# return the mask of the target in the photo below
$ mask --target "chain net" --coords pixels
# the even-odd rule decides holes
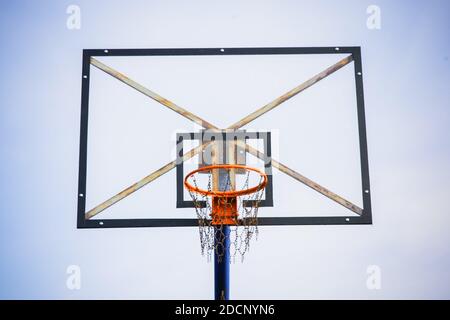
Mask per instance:
[[[236,197],[236,205],[238,216],[235,224],[227,226],[230,229],[229,234],[224,230],[225,224],[212,224],[212,213],[213,211],[212,196],[200,194],[194,191],[188,190],[193,200],[198,220],[202,255],[206,256],[209,262],[212,258],[213,254],[217,256],[220,262],[223,256],[224,248],[227,244],[230,254],[230,261],[235,261],[236,257],[240,257],[243,262],[244,256],[249,250],[252,239],[257,239],[258,233],[258,221],[257,217],[259,205],[262,199],[264,192],[264,188],[250,194]],[[257,185],[262,183],[263,177],[252,171],[246,170],[245,175],[240,179],[241,185],[240,189],[232,188],[231,177],[231,171],[234,169],[215,169],[220,172],[219,186],[213,191],[227,191],[231,190],[235,191],[248,189],[250,181],[258,181]],[[194,174],[188,178],[192,185],[199,189],[199,179],[198,175]],[[207,173],[207,186],[206,190],[212,191],[212,169]]]

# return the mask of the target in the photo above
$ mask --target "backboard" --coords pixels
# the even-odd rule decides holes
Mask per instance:
[[[223,155],[233,153],[238,162],[260,169],[268,174],[269,180],[259,210],[259,225],[368,224],[372,223],[360,47],[322,47],[318,48],[220,48],[198,49],[105,49],[83,50],[83,61],[77,228],[146,227],[198,226],[192,204],[182,182],[188,172],[207,164],[208,148],[202,145],[213,137],[223,142]],[[233,148],[227,148],[229,141],[237,142]]]

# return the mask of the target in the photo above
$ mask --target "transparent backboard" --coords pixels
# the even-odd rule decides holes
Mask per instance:
[[[189,193],[181,189],[177,173],[180,156],[177,151],[177,137],[184,134],[195,134],[207,129],[223,129],[270,134],[271,162],[270,169],[271,181],[270,200],[258,212],[261,225],[312,224],[354,224],[371,223],[370,197],[360,51],[357,47],[327,48],[252,48],[182,49],[125,49],[85,50],[83,60],[79,190],[78,196],[78,227],[196,226],[197,222],[194,209],[180,204],[180,200],[189,202]],[[265,162],[254,153],[245,150],[245,164],[265,170]],[[201,159],[197,154],[183,161],[183,176],[200,166]],[[255,151],[263,152],[261,139],[250,139],[245,142]],[[183,143],[183,152],[199,147],[199,141],[186,139]]]

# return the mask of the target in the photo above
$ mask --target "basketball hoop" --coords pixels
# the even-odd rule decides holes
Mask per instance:
[[[250,241],[255,233],[257,236],[257,213],[268,179],[267,175],[258,169],[243,165],[229,164],[221,164],[202,167],[189,173],[185,178],[184,183],[185,187],[189,192],[193,200],[199,223],[202,254],[207,253],[209,258],[212,252],[221,253],[225,239],[230,244],[231,257],[235,257],[238,252],[243,257],[249,248]],[[208,173],[207,175],[201,174],[202,178],[206,176],[206,187],[199,187],[199,173]],[[231,227],[229,240],[222,231],[226,225]],[[237,179],[234,171],[238,169],[245,172],[241,179]],[[255,186],[249,186],[252,181],[256,181]],[[237,184],[242,185],[238,190]]]

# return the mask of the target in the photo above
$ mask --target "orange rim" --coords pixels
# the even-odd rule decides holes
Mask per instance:
[[[191,172],[185,177],[184,182],[185,187],[192,192],[208,196],[233,197],[241,196],[246,195],[257,192],[266,187],[268,180],[267,175],[259,169],[243,165],[225,164],[223,165],[216,165],[206,166],[198,169]],[[195,187],[190,184],[188,180],[191,176],[199,172],[208,171],[214,170],[215,169],[243,169],[256,172],[262,177],[263,177],[263,181],[261,183],[254,187],[243,190],[237,191],[210,191]]]

